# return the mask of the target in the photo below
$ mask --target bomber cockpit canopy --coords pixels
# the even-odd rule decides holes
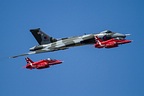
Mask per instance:
[[[115,33],[109,30],[105,30],[105,31],[100,32],[103,33]]]

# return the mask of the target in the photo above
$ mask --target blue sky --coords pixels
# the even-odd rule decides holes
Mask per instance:
[[[0,71],[0,96],[68,96],[144,96],[144,69],[143,58],[144,56],[143,45],[144,11],[143,13],[144,5],[144,0],[22,0],[24,1],[16,0],[2,0],[0,4],[0,27],[1,32],[0,63],[1,64]],[[97,49],[93,47],[93,45],[71,48],[67,50],[54,52],[50,53],[46,53],[28,56],[35,61],[49,57],[62,60],[65,62],[60,65],[50,67],[52,68],[41,70],[29,70],[21,68],[26,64],[24,57],[13,59],[8,59],[7,57],[23,53],[28,52],[29,48],[33,46],[38,44],[28,30],[32,28],[41,28],[41,30],[54,37],[57,38],[82,35],[85,33],[97,33],[107,29],[118,32],[126,34],[127,33],[132,34],[126,38],[134,41],[130,44],[126,44],[114,49]]]

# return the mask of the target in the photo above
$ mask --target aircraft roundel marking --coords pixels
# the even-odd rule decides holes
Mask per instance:
[[[45,35],[44,39],[48,39],[47,35],[46,37]]]
[[[107,37],[105,36],[103,36],[103,40],[107,40]]]
[[[41,32],[36,33],[39,34],[41,34]]]

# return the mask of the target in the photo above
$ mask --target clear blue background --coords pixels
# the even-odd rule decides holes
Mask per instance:
[[[0,96],[144,96],[144,51],[143,52],[144,44],[144,37],[143,33],[144,27],[144,0],[0,0],[0,42],[1,40],[0,49]],[[93,47],[93,45],[71,48],[67,50],[54,52],[50,53],[46,53],[28,56],[35,61],[42,59],[48,58],[49,57],[62,60],[65,62],[60,65],[52,66],[51,68],[42,70],[29,70],[22,68],[26,63],[23,56],[15,59],[8,59],[9,56],[11,56],[23,53],[28,52],[30,47],[38,44],[29,31],[32,28],[41,28],[41,30],[54,37],[57,38],[82,35],[85,33],[97,33],[107,29],[125,34],[128,33],[132,35],[126,38],[134,41],[129,44],[122,45],[117,48],[111,49],[97,49]]]

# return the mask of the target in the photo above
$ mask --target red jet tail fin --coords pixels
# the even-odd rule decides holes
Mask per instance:
[[[102,40],[97,36],[95,36],[96,43],[97,41],[102,42]]]
[[[25,59],[27,63],[34,63],[30,58],[26,57]]]
[[[102,40],[97,36],[95,36],[95,41],[99,43],[98,44],[102,46],[102,42],[101,44]]]

